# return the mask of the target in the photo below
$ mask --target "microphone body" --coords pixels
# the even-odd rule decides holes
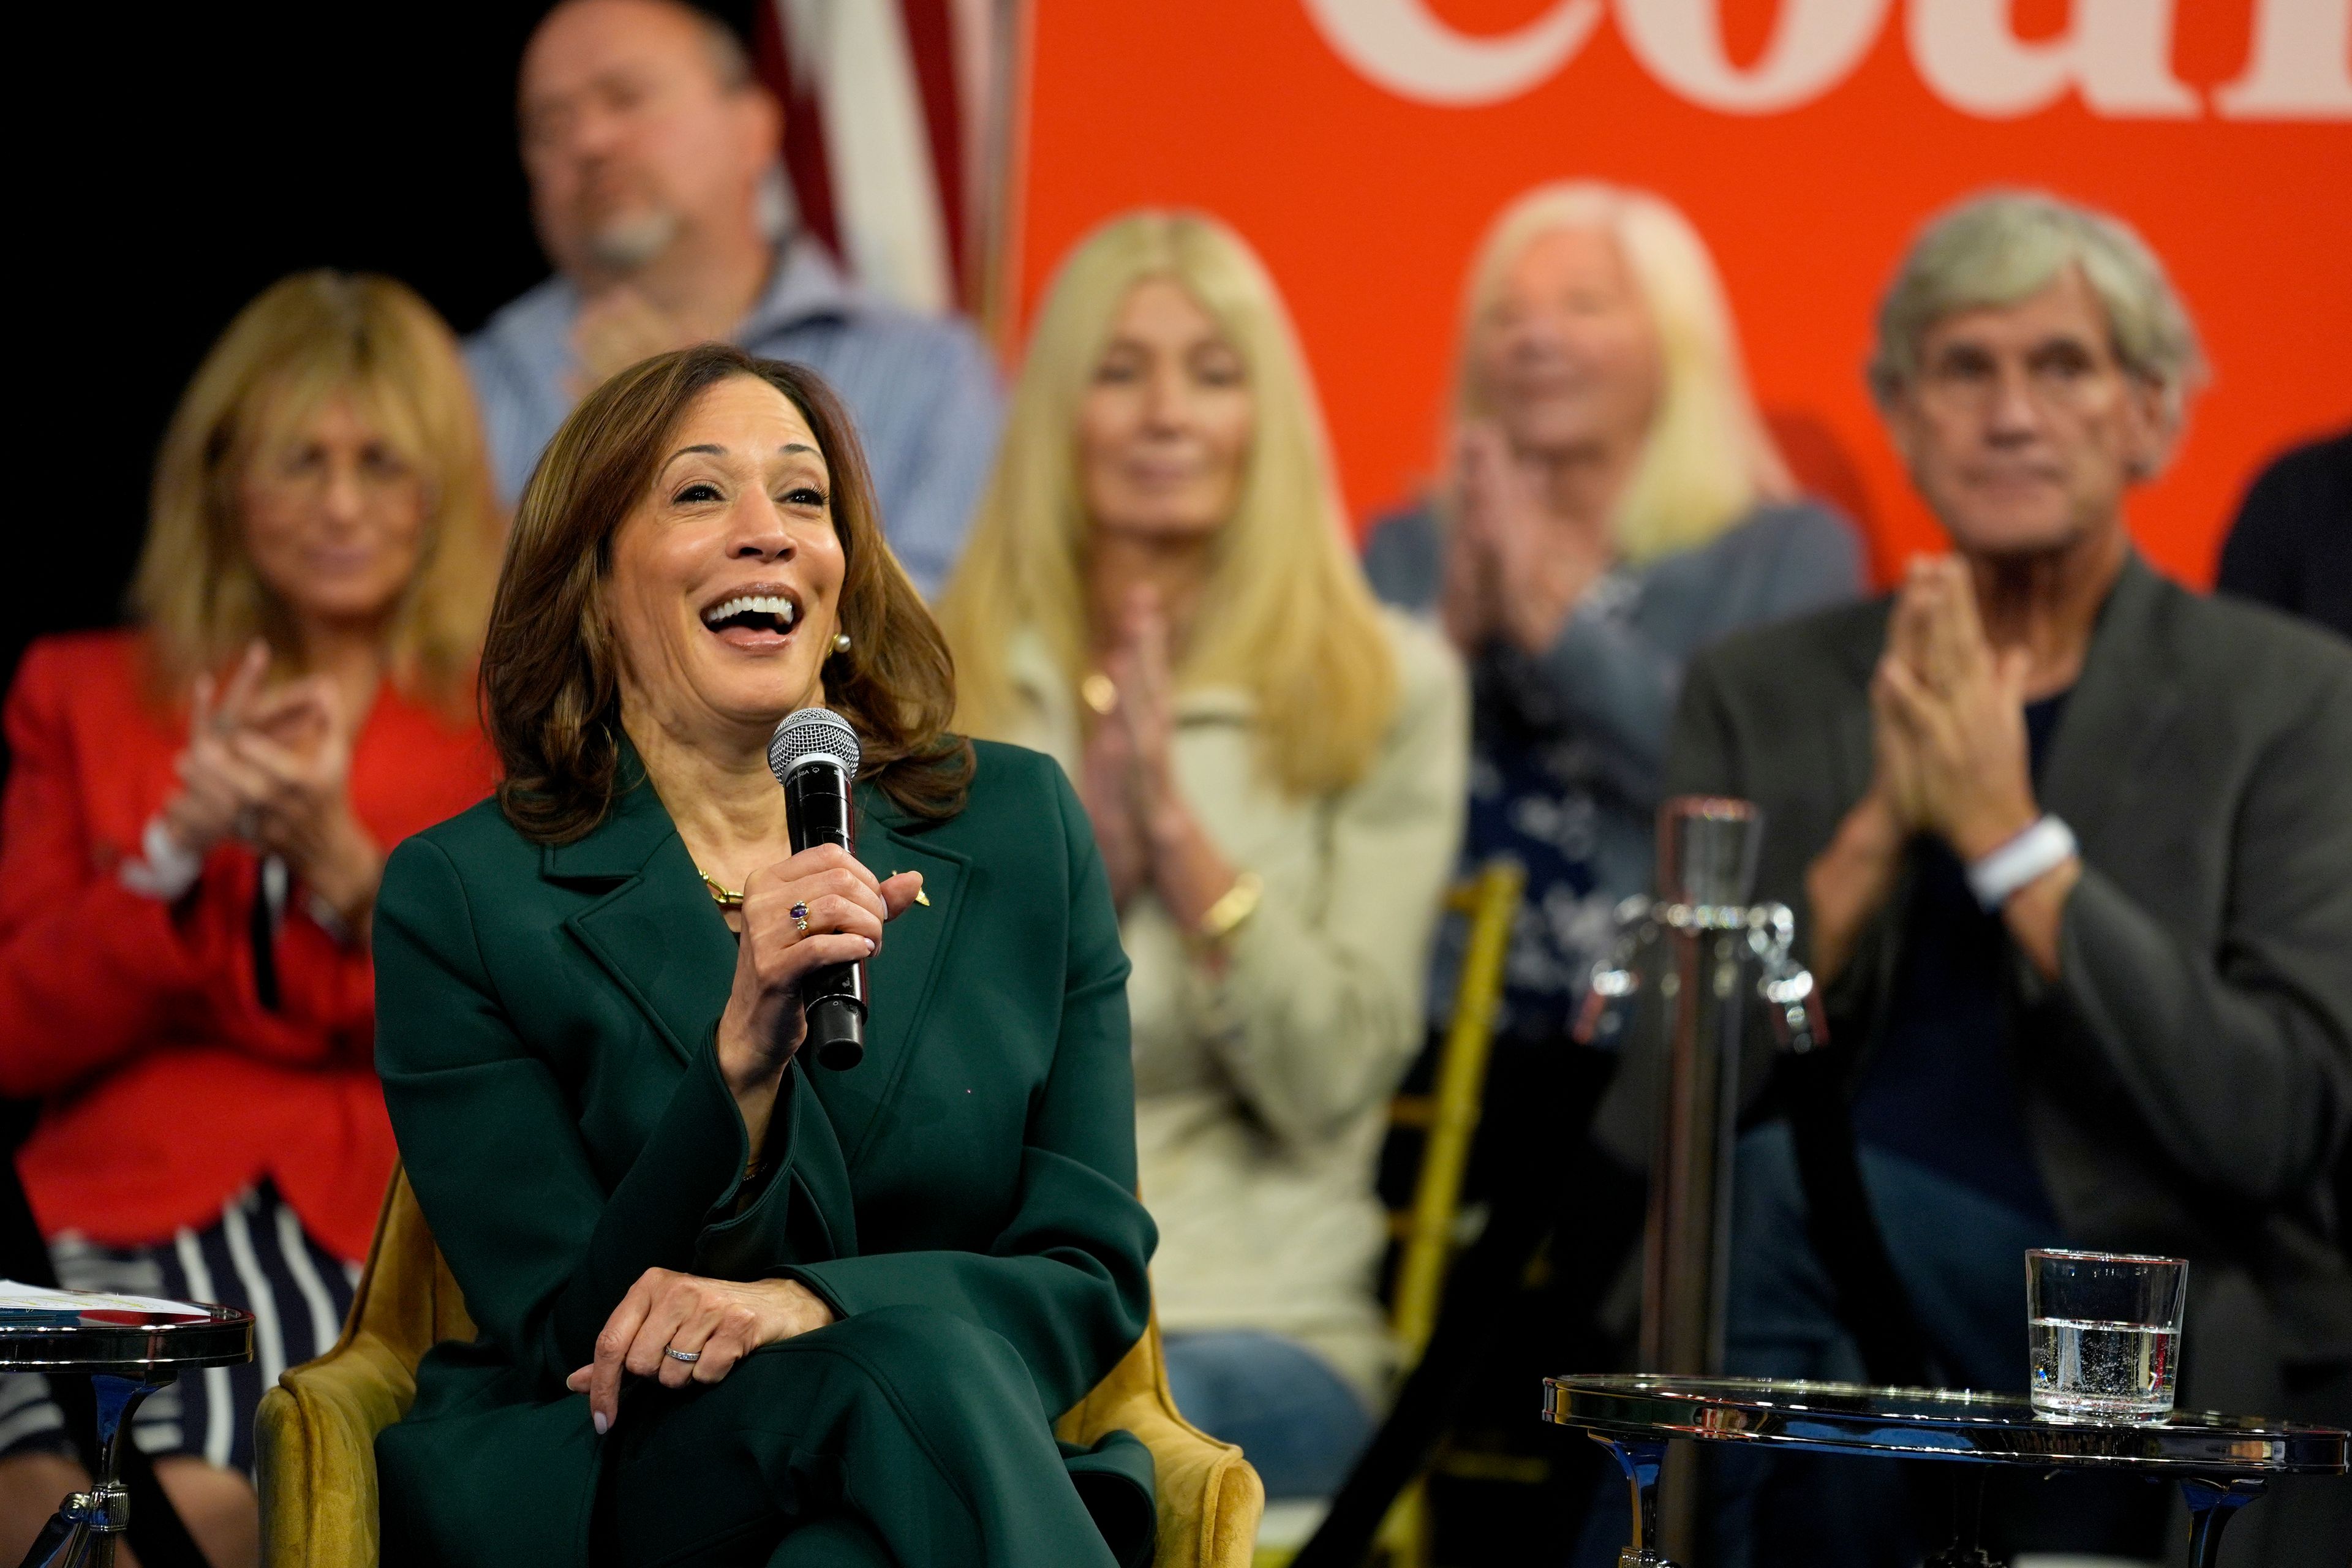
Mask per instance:
[[[770,745],[770,763],[787,799],[791,847],[795,854],[821,843],[853,848],[851,786],[859,753],[855,733],[840,717],[820,707],[797,710],[780,723]],[[838,1071],[856,1067],[862,1059],[867,1008],[862,963],[828,965],[811,972],[803,989],[807,1034],[803,1043],[819,1065]]]

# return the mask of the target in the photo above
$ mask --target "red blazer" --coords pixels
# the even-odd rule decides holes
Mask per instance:
[[[191,891],[169,906],[122,884],[121,864],[140,858],[143,827],[176,787],[173,761],[184,743],[184,718],[158,712],[147,696],[139,634],[119,631],[42,638],[26,653],[4,711],[11,761],[0,816],[0,1094],[47,1102],[17,1161],[26,1194],[45,1234],[73,1230],[117,1247],[159,1243],[183,1225],[204,1228],[236,1192],[268,1174],[317,1239],[350,1260],[363,1258],[396,1151],[373,1066],[373,963],[364,946],[345,946],[307,916],[299,888],[289,900],[274,948],[280,1008],[267,1011],[256,997],[251,929],[259,859],[241,844],[216,847]],[[454,722],[385,686],[356,740],[350,784],[354,812],[384,847],[478,801],[495,778],[491,753],[471,722]]]

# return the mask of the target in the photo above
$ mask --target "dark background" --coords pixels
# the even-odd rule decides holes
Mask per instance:
[[[0,689],[30,638],[51,631],[115,624],[142,535],[152,455],[182,387],[235,310],[274,279],[319,266],[388,273],[415,287],[462,335],[546,274],[530,224],[512,124],[516,63],[545,0],[420,1],[394,7],[151,7],[121,14],[49,66],[84,79],[33,84],[50,102],[23,120],[17,232],[35,255],[12,382],[18,387],[19,469],[43,478],[19,487],[0,549]],[[751,11],[746,1],[713,8],[743,27]],[[37,55],[19,66],[37,78]]]

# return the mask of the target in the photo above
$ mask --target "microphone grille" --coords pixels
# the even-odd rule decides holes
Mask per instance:
[[[780,784],[804,763],[822,757],[837,761],[846,778],[856,778],[860,760],[860,745],[852,726],[838,714],[824,707],[811,706],[793,712],[781,721],[772,733],[767,752],[771,769]]]

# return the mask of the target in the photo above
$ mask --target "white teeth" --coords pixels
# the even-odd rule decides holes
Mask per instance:
[[[768,613],[779,616],[787,628],[793,623],[795,613],[792,601],[780,595],[742,595],[724,602],[704,612],[705,624],[713,625],[730,616],[749,613]]]

